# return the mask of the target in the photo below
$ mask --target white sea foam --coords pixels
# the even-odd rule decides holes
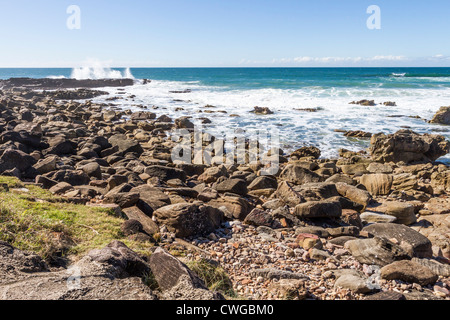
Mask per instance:
[[[357,151],[368,147],[369,142],[362,140],[351,140],[334,131],[335,129],[368,131],[374,133],[380,132],[391,133],[408,126],[419,133],[434,132],[450,137],[447,127],[429,124],[423,119],[430,119],[435,112],[450,99],[450,89],[437,89],[341,88],[327,89],[316,87],[296,89],[272,89],[232,90],[209,86],[204,86],[197,82],[153,81],[145,85],[137,85],[126,88],[127,93],[135,95],[134,99],[117,100],[124,109],[140,110],[138,105],[155,106],[159,108],[152,110],[160,115],[165,114],[175,118],[183,116],[191,116],[197,124],[202,116],[212,120],[212,124],[207,126],[209,132],[213,134],[225,133],[236,128],[255,129],[275,127],[279,129],[285,149],[292,149],[311,144],[318,146],[321,150],[324,157],[336,157],[339,147]],[[274,115],[258,116],[250,113],[254,106],[267,107],[274,111]],[[374,99],[378,105],[373,107],[354,105],[348,102],[363,99]],[[381,104],[386,101],[396,101],[397,107],[387,107]],[[305,112],[298,109],[322,107],[318,112]],[[170,93],[170,91],[182,91],[191,88],[191,93]],[[228,113],[205,113],[206,110],[218,111],[223,110]],[[215,106],[217,108],[203,108],[207,104]],[[116,89],[108,89],[113,95]],[[180,111],[174,111],[178,108],[184,108]],[[239,117],[230,117],[231,113]],[[414,117],[419,115],[422,119]]]
[[[85,61],[85,65],[81,67],[72,69],[71,78],[80,80],[91,79],[120,79],[125,78],[134,79],[129,67],[122,71],[113,69],[107,65],[108,63],[96,60],[90,60],[86,62]]]
[[[60,75],[58,76],[49,76],[45,78],[52,79],[64,79],[67,77]]]

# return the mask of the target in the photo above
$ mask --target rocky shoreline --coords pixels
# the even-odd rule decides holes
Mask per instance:
[[[355,133],[348,136],[371,138],[371,146],[367,153],[341,150],[339,159],[322,159],[316,147],[304,147],[290,154],[280,153],[280,170],[272,176],[261,175],[262,164],[207,165],[172,162],[171,153],[176,144],[168,136],[176,129],[194,129],[188,118],[173,119],[144,110],[137,112],[115,110],[108,104],[96,104],[88,100],[106,93],[91,88],[128,86],[131,80],[74,81],[48,79],[38,80],[11,79],[0,84],[0,175],[18,178],[27,184],[41,187],[71,203],[111,208],[123,214],[122,234],[132,240],[155,244],[147,255],[137,254],[118,241],[75,258],[71,256],[65,269],[49,270],[48,262],[35,255],[0,241],[0,295],[6,299],[203,299],[239,298],[246,299],[284,299],[409,300],[450,299],[450,168],[436,160],[450,152],[450,142],[440,135],[420,134],[404,129],[392,135]],[[188,267],[191,262],[204,262],[223,269],[231,281],[228,292],[209,286],[201,275]],[[66,270],[76,266],[85,277],[77,289],[68,288]],[[158,285],[153,289],[140,279],[151,273]],[[271,114],[269,109],[255,108],[255,114]]]

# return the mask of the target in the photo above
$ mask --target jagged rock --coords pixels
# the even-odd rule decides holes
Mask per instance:
[[[180,203],[163,207],[155,211],[153,214],[158,224],[167,226],[170,231],[175,233],[177,237],[182,238],[197,235],[208,234],[212,232],[221,225],[223,218],[223,212],[220,210],[210,206],[185,203]]]
[[[381,162],[403,162],[407,163],[425,161],[434,161],[450,152],[450,143],[443,136],[426,134],[420,135],[410,130],[401,130],[396,133],[391,135],[377,134],[372,137],[370,150],[374,161]]]
[[[409,227],[400,224],[382,223],[378,223],[366,227],[362,230],[379,237],[383,237],[389,239],[394,239],[410,254],[420,258],[432,258],[432,245],[430,240],[418,232]]]
[[[149,264],[158,284],[166,298],[172,300],[224,300],[223,296],[216,292],[212,292],[208,290],[202,280],[196,275],[185,265],[177,259],[161,248],[157,248],[150,258]]]
[[[291,157],[297,157],[298,159],[306,157],[311,157],[315,159],[317,159],[320,157],[321,153],[320,149],[317,149],[319,148],[312,146],[308,146],[310,147],[303,147],[295,151],[291,154]]]
[[[271,198],[276,199],[280,199],[285,203],[291,207],[294,207],[299,204],[305,201],[305,199],[298,192],[294,190],[293,186],[289,183],[285,181],[284,181],[279,184],[278,188]]]
[[[441,107],[439,110],[430,121],[430,123],[441,124],[446,125],[450,125],[450,107]]]
[[[257,114],[258,115],[269,115],[274,113],[268,108],[266,107],[260,107],[256,106],[253,111],[250,112]]]
[[[435,284],[439,277],[428,268],[422,265],[412,261],[405,261],[397,261],[393,263],[383,267],[381,270],[381,278],[388,280],[400,280],[411,283],[417,283],[423,286]]]
[[[286,167],[280,174],[280,179],[297,185],[301,185],[306,183],[317,182],[321,182],[322,178],[317,174],[299,165],[291,164]]]

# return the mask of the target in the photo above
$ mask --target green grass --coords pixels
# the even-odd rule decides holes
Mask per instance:
[[[117,216],[112,210],[68,203],[64,199],[54,196],[45,190],[33,185],[25,185],[15,178],[0,176],[0,240],[5,241],[21,250],[31,251],[40,255],[49,262],[56,257],[71,258],[76,258],[95,248],[102,248],[115,239],[122,241],[133,250],[141,254],[150,255],[150,248],[154,244],[133,241],[129,240],[121,233],[120,228],[124,220],[122,216]],[[1,188],[5,184],[9,188]],[[16,188],[26,188],[27,190],[21,190]]]
[[[202,279],[208,288],[213,291],[217,291],[230,298],[236,298],[237,296],[233,289],[233,285],[229,277],[225,271],[219,266],[214,265],[203,258],[202,260],[198,261],[191,261],[187,262],[187,266],[194,272],[197,274],[200,279]]]

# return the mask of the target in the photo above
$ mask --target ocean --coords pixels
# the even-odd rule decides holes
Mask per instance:
[[[427,123],[441,106],[450,106],[450,68],[126,68],[85,68],[76,69],[0,69],[0,80],[12,77],[53,78],[110,78],[133,77],[137,80],[135,86],[125,88],[123,99],[112,102],[124,109],[141,110],[139,106],[143,104],[159,115],[165,114],[173,118],[190,115],[198,124],[206,116],[212,123],[203,126],[214,135],[240,128],[245,130],[266,128],[279,130],[283,149],[292,150],[305,145],[314,145],[322,149],[322,157],[337,157],[339,147],[355,151],[369,147],[369,140],[348,138],[336,130],[361,130],[374,133],[392,133],[405,127],[420,133],[433,133],[443,135],[450,139],[450,127]],[[275,114],[260,117],[249,112],[256,106],[270,108]],[[362,106],[348,103],[364,99],[375,100],[376,106]],[[227,112],[205,113],[205,105],[216,106],[207,110]],[[394,101],[397,106],[384,106],[382,102]],[[112,94],[118,93],[116,88],[106,88]],[[150,83],[144,85],[141,79],[151,79]],[[98,98],[94,101],[112,103],[102,98]],[[317,109],[314,113],[298,109]],[[450,156],[440,159],[445,162],[450,162]],[[188,89],[187,93],[176,93]]]

